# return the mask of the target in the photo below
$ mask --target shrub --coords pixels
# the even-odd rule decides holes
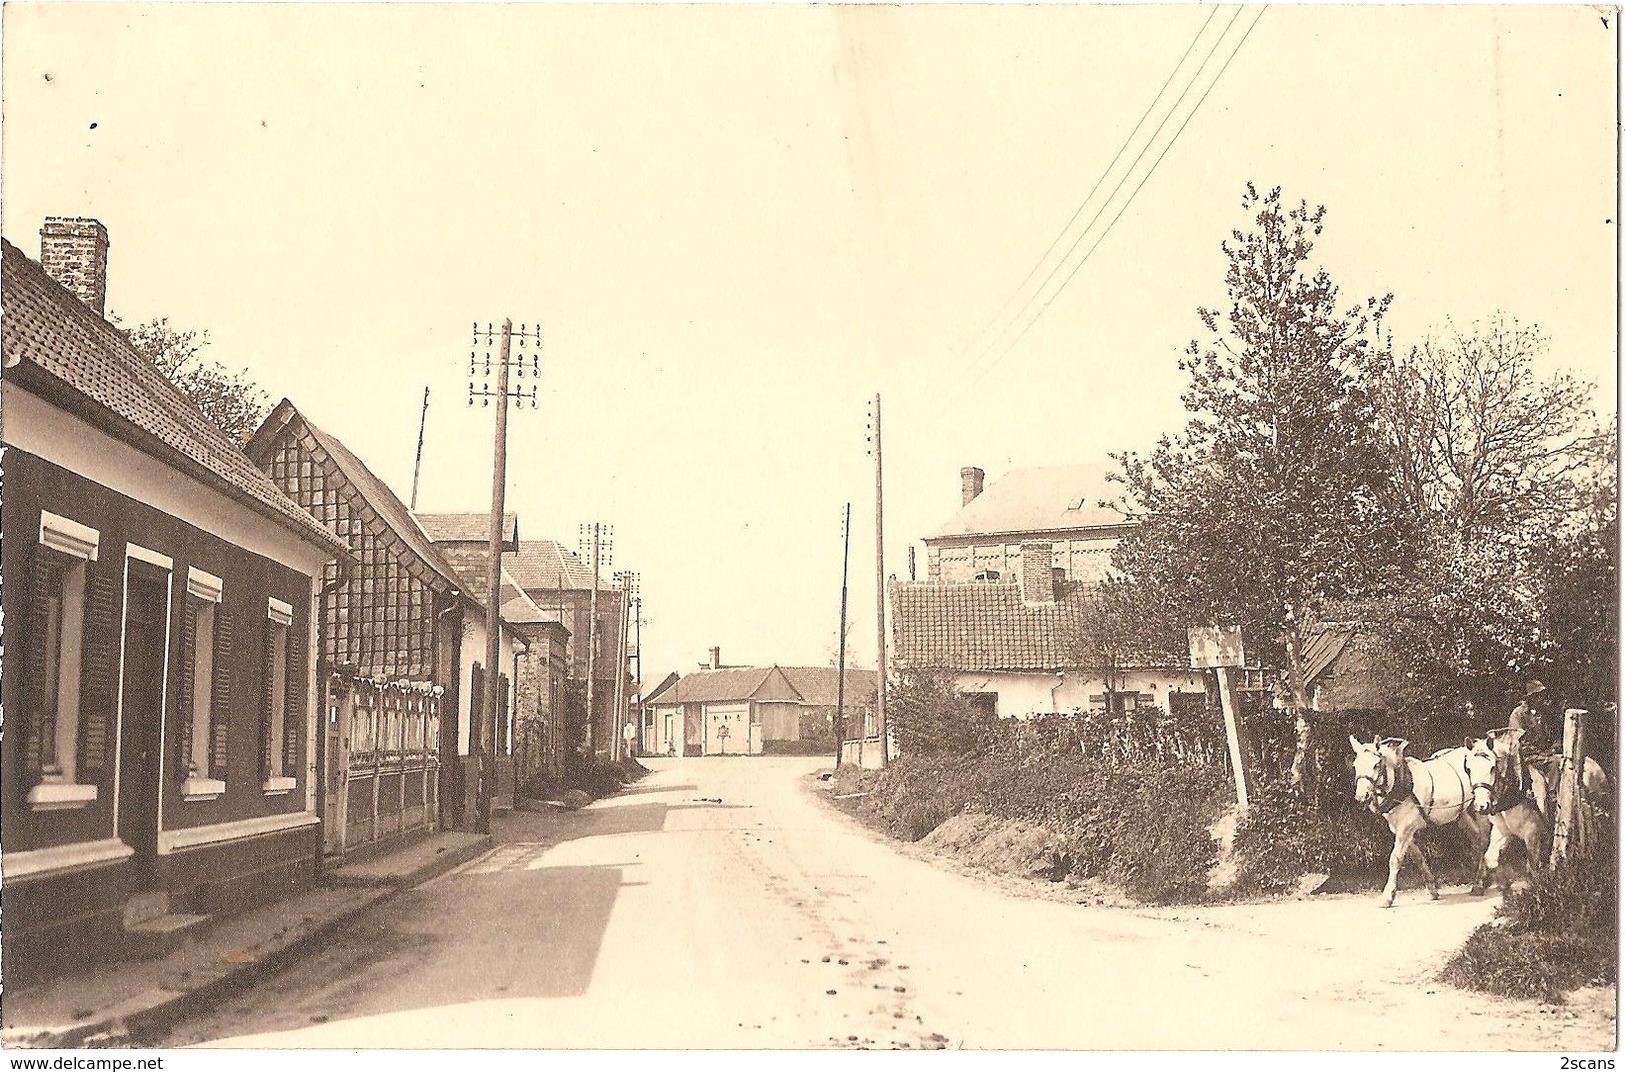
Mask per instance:
[[[1059,836],[1066,847],[1063,856],[1065,872],[1080,877],[1103,877],[1143,900],[1162,902],[1200,897],[1216,852],[1207,830],[1227,800],[1227,783],[1222,773],[1198,767],[1160,767],[1107,764],[1078,756],[1000,748],[982,756],[906,755],[875,777],[861,808],[900,840],[917,841],[954,814],[969,811],[1038,826]]]
[[[1491,923],[1478,927],[1440,975],[1450,985],[1508,996],[1556,1003],[1562,1001],[1562,992],[1591,983],[1613,983],[1617,974],[1615,941],[1612,934],[1583,934],[1571,932],[1544,934],[1518,931]]]
[[[1308,798],[1282,782],[1262,787],[1254,793],[1249,811],[1238,825],[1234,845],[1238,867],[1238,886],[1264,891],[1287,889],[1303,874],[1320,873],[1346,878],[1384,875],[1393,837],[1383,821],[1367,812],[1338,811],[1329,813],[1316,809]]]
[[[1587,852],[1572,857],[1564,868],[1533,873],[1527,886],[1510,893],[1500,909],[1500,921],[1480,927],[1446,966],[1441,977],[1453,985],[1507,995],[1560,1002],[1562,991],[1591,983],[1613,984],[1618,976],[1617,914],[1617,872],[1615,834],[1611,824],[1603,824]]]

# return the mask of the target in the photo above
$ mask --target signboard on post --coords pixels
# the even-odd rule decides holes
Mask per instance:
[[[1239,668],[1245,666],[1241,631],[1239,627],[1229,626],[1211,626],[1189,628],[1189,643],[1192,668],[1200,669]]]
[[[1234,669],[1246,666],[1240,627],[1231,626],[1192,627],[1188,632],[1192,668],[1214,670],[1217,676],[1226,732],[1229,756],[1235,782],[1237,803],[1244,812],[1250,804],[1246,781],[1246,770],[1239,737],[1239,707],[1233,676]]]

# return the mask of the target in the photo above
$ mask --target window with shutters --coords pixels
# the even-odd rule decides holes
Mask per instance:
[[[293,768],[297,760],[290,746],[290,735],[296,731],[290,713],[295,692],[301,683],[289,664],[293,653],[289,635],[293,620],[292,606],[273,597],[268,599],[266,629],[264,695],[261,716],[260,754],[263,790],[267,795],[284,794],[292,791],[298,783]]]
[[[227,666],[231,634],[229,619],[222,604],[223,580],[193,567],[189,570],[182,628],[182,685],[179,698],[185,715],[181,737],[182,795],[188,801],[212,800],[225,793],[226,757],[230,682]]]
[[[90,655],[107,645],[86,645],[85,625],[91,592],[90,567],[98,558],[99,532],[43,510],[31,578],[26,680],[30,686],[24,698],[25,771],[29,805],[36,810],[85,807],[98,797],[94,776],[99,774],[100,760],[83,755],[82,743],[101,751],[106,732],[94,720],[106,717],[105,704],[85,703],[86,693],[104,673],[104,667],[88,665]],[[97,604],[104,603],[102,585],[96,587]]]

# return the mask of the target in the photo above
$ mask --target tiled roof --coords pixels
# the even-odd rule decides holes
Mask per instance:
[[[838,673],[834,667],[772,667],[727,668],[697,671],[679,679],[674,683],[667,683],[646,702],[661,704],[686,703],[723,703],[748,701],[801,703],[812,706],[836,706]],[[845,701],[849,703],[871,702],[875,696],[877,676],[874,670],[847,670]]]
[[[679,676],[676,671],[671,671],[644,697],[643,702],[648,703],[657,702],[660,695],[679,680]]]
[[[264,464],[283,431],[294,421],[298,421],[329,456],[362,498],[429,568],[455,587],[460,587],[461,582],[441,552],[436,549],[411,512],[379,477],[339,439],[315,425],[285,397],[273,410],[245,450],[253,460]]]
[[[205,418],[157,368],[133,347],[125,335],[50,277],[11,243],[0,240],[0,334],[5,366],[37,370],[77,400],[84,400],[134,432],[122,436],[144,451],[237,499],[312,543],[348,558],[349,548],[285,496],[229,437]]]
[[[1087,624],[1099,608],[1092,590],[1080,585],[1066,584],[1053,603],[1024,603],[1018,581],[947,584],[893,581],[889,583],[895,656],[903,665],[964,671],[1046,671],[1080,667],[1085,660]],[[1171,651],[1134,653],[1123,660],[1128,667],[1182,667],[1188,664],[1188,653]]]
[[[660,694],[656,702],[665,703],[704,703],[742,701],[749,699],[763,683],[772,668],[745,667],[700,671],[686,675]]]
[[[528,540],[520,542],[518,551],[507,560],[507,567],[521,586],[528,590],[546,589],[590,590],[592,586],[592,572],[589,565],[583,562],[579,555],[550,540]],[[612,586],[601,579],[598,587],[606,589]]]
[[[476,542],[487,546],[490,535],[490,512],[478,513],[419,513],[415,515],[424,532],[435,542]],[[502,538],[509,551],[513,551],[518,544],[516,515],[512,513],[503,513]]]
[[[1013,470],[987,486],[982,493],[963,507],[927,539],[969,535],[1017,533],[1077,529],[1125,524],[1122,513],[1101,505],[1102,500],[1114,497],[1119,487],[1108,483],[1106,467],[1081,465]]]
[[[841,675],[835,667],[786,667],[781,669],[808,705],[816,706],[836,706],[837,688]],[[849,704],[872,702],[875,698],[878,676],[875,670],[847,669],[845,673],[844,701]]]
[[[1306,684],[1311,685],[1331,668],[1354,638],[1354,630],[1334,627],[1322,627],[1311,632],[1304,642],[1303,657]]]

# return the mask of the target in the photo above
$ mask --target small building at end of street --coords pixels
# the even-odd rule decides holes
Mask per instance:
[[[833,667],[722,667],[718,649],[712,649],[712,666],[670,681],[644,702],[652,718],[656,750],[690,756],[736,754],[809,754],[834,753],[838,701],[843,703],[848,736],[860,726],[866,734],[873,731],[877,676],[874,670],[849,669],[845,673],[844,694],[837,694],[842,675]]]

